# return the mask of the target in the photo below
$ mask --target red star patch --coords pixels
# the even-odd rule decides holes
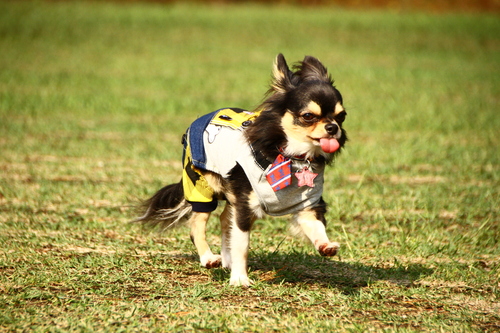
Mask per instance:
[[[294,173],[298,180],[298,185],[299,187],[304,186],[306,185],[310,187],[315,187],[314,180],[318,174],[312,172],[306,167],[304,167],[302,171]]]

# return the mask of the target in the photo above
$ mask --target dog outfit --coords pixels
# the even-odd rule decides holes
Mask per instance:
[[[280,154],[274,162],[267,160],[248,143],[243,132],[261,112],[249,112],[241,109],[231,108],[225,108],[211,113],[201,117],[191,124],[183,138],[184,151],[183,158],[183,171],[182,180],[185,199],[193,206],[193,211],[202,212],[211,212],[217,208],[217,200],[225,198],[216,197],[200,170],[207,170],[218,174],[225,178],[238,163],[242,167],[258,198],[262,209],[269,215],[278,216],[294,213],[319,202],[322,194],[324,165],[315,166],[313,177],[309,179],[309,186],[305,186],[294,174],[307,169],[310,163],[302,159],[289,159]]]

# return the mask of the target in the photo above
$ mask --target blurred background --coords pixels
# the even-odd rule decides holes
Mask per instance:
[[[188,2],[224,4],[224,3],[239,4],[257,3],[266,4],[285,4],[309,6],[339,6],[351,8],[366,9],[371,8],[401,10],[422,10],[435,12],[448,11],[496,11],[500,10],[500,0],[189,0],[185,1],[179,0],[112,0],[118,2],[143,2],[145,1],[161,3]]]
[[[182,151],[180,137],[194,118],[222,107],[256,108],[267,91],[275,55],[283,53],[290,64],[301,60],[306,55],[316,56],[327,66],[343,96],[348,115],[345,125],[351,140],[335,167],[328,170],[335,183],[344,184],[342,190],[335,187],[325,194],[328,200],[343,200],[338,191],[368,191],[356,201],[337,202],[330,214],[349,219],[369,211],[393,208],[396,212],[423,211],[434,216],[452,216],[467,224],[472,217],[494,216],[498,210],[492,203],[499,179],[499,161],[500,39],[499,0],[326,1],[177,1],[0,1],[0,143],[2,150],[0,162],[5,174],[1,191],[5,198],[20,197],[30,206],[30,186],[44,184],[34,197],[44,204],[67,183],[53,183],[52,179],[77,180],[100,189],[88,192],[97,200],[112,200],[119,204],[147,195],[164,184],[177,181]],[[87,200],[76,185],[66,190],[79,193],[68,197],[78,200]]]

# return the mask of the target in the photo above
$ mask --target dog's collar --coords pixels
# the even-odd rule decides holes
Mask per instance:
[[[307,155],[305,154],[297,155],[293,156],[285,155],[284,152],[284,148],[281,148],[280,146],[279,150],[280,154],[281,154],[285,157],[293,160],[304,161],[312,162],[316,159],[314,158],[306,158]]]
[[[269,160],[260,150],[256,150],[254,146],[250,143],[250,147],[252,151],[254,158],[255,162],[259,165],[262,170],[266,170],[268,166],[272,164],[275,160]],[[283,154],[284,150],[283,148],[279,148],[279,150],[280,154],[284,156],[286,158],[296,161],[307,162],[310,166],[310,163],[314,162],[317,160],[315,158],[311,158],[307,159],[306,154],[294,156],[288,156]]]

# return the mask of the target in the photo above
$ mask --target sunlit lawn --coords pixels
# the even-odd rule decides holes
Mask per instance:
[[[488,14],[429,14],[274,6],[224,6],[133,4],[87,2],[0,2],[0,330],[7,331],[304,331],[364,331],[368,330],[431,331],[500,331],[499,270],[500,118],[498,114],[500,91],[500,19]],[[342,244],[340,256],[330,259],[319,257],[310,245],[289,235],[286,218],[258,220],[252,235],[249,276],[257,283],[250,289],[228,287],[228,271],[201,269],[185,227],[164,235],[151,234],[127,222],[135,216],[132,206],[164,185],[180,180],[181,135],[193,119],[220,107],[234,106],[251,109],[260,103],[269,82],[272,62],[279,51],[292,63],[309,54],[320,58],[332,72],[349,114],[345,124],[351,139],[346,150],[326,175],[325,199],[330,203],[328,233]],[[217,249],[221,246],[215,216],[208,237]]]

